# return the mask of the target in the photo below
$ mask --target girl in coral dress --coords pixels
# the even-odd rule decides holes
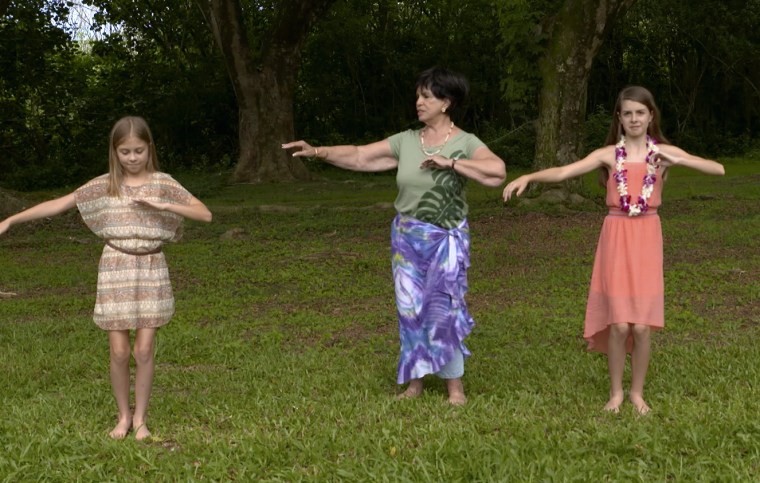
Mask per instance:
[[[724,175],[722,164],[692,155],[675,146],[668,144],[660,129],[660,114],[651,93],[643,87],[631,86],[622,90],[617,99],[612,123],[605,146],[574,163],[521,176],[508,184],[503,191],[505,202],[514,194],[520,196],[531,182],[555,183],[585,174],[595,169],[602,169],[607,190],[606,201],[609,211],[602,226],[595,258],[584,325],[584,334],[589,350],[607,353],[610,382],[610,396],[604,410],[617,412],[624,399],[622,382],[627,353],[631,353],[632,375],[629,399],[640,414],[646,414],[650,409],[642,396],[650,355],[650,333],[664,327],[663,245],[660,221],[657,213],[667,168],[680,165],[713,175]]]

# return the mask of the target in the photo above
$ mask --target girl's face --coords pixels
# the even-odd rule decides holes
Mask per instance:
[[[418,119],[426,124],[437,116],[442,114],[442,108],[448,108],[450,102],[446,99],[440,99],[436,97],[429,88],[421,88],[417,90],[416,107]]]
[[[646,105],[632,100],[623,100],[619,113],[619,120],[626,136],[636,137],[641,136],[646,134],[649,125],[653,118],[653,114]]]
[[[138,176],[144,174],[147,170],[147,166],[150,156],[149,146],[146,142],[136,137],[130,136],[117,146],[116,150],[119,162],[122,167],[125,176]]]

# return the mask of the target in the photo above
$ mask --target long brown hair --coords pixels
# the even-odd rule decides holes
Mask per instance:
[[[651,137],[658,143],[670,144],[661,131],[661,116],[660,111],[656,104],[652,93],[647,89],[641,86],[634,85],[623,88],[618,95],[613,112],[612,122],[604,145],[615,145],[624,133],[620,120],[620,112],[622,107],[622,103],[627,100],[640,103],[647,107],[652,115],[652,119],[647,128],[647,134]],[[604,167],[599,169],[599,181],[602,186],[605,186],[609,175],[608,169]]]
[[[134,137],[143,141],[148,145],[149,153],[149,159],[146,168],[148,172],[154,172],[158,171],[158,160],[152,134],[146,121],[142,117],[136,116],[125,116],[117,121],[114,125],[110,133],[109,144],[109,179],[108,194],[111,196],[120,196],[120,188],[124,176],[122,167],[118,160],[117,149],[124,141],[130,137]]]

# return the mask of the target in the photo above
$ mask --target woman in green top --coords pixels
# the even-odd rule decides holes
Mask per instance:
[[[467,180],[471,179],[490,187],[499,187],[507,177],[504,162],[474,135],[465,132],[453,123],[452,116],[460,111],[469,89],[468,81],[460,74],[435,67],[422,72],[415,88],[417,117],[424,125],[421,129],[405,131],[371,144],[315,147],[303,141],[282,144],[283,149],[295,149],[293,156],[319,157],[338,167],[355,171],[376,172],[397,169],[398,195],[394,204],[398,213],[392,225],[392,265],[396,292],[401,348],[397,380],[399,384],[410,383],[399,398],[417,397],[423,392],[423,376],[433,373],[446,380],[450,404],[462,406],[466,401],[461,378],[464,372],[464,358],[470,355],[463,342],[475,323],[468,312],[464,298],[467,288],[466,272],[469,265],[469,230],[466,217],[468,210],[464,190]]]

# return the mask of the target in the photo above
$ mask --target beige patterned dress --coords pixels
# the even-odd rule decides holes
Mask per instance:
[[[122,196],[115,197],[107,195],[108,175],[97,177],[75,191],[77,206],[86,225],[98,236],[106,241],[99,265],[94,321],[102,330],[119,330],[160,327],[168,323],[174,312],[174,299],[167,264],[161,249],[164,242],[177,240],[181,237],[182,217],[176,214],[131,204],[133,199],[148,199],[158,202],[188,205],[193,196],[168,174],[152,173],[149,183],[136,187],[122,186]]]

